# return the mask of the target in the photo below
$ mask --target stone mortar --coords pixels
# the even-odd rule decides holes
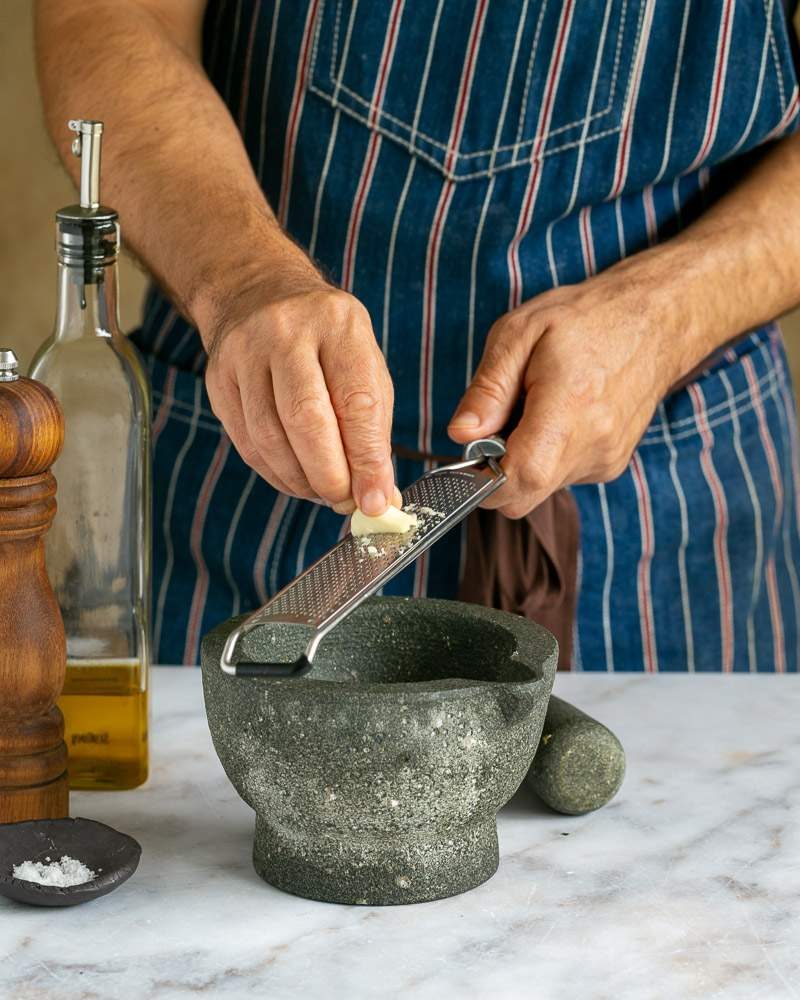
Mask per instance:
[[[202,668],[206,711],[215,749],[233,785],[256,813],[254,864],[259,875],[278,888],[312,899],[353,904],[394,904],[427,901],[464,892],[491,877],[498,865],[496,814],[520,786],[537,749],[557,662],[557,642],[548,631],[519,617],[461,602],[375,597],[356,610],[321,643],[312,673],[300,679],[232,678],[218,668],[225,638],[240,618],[219,625],[202,642]],[[305,645],[306,631],[291,624],[254,629],[243,641],[244,659],[290,660]]]

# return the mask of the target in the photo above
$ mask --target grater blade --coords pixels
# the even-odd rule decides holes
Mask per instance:
[[[427,473],[403,491],[403,505],[417,513],[418,527],[407,534],[380,534],[367,541],[349,534],[258,610],[245,619],[228,637],[221,658],[220,669],[234,676],[300,676],[311,669],[314,654],[322,638],[368,597],[376,592],[464,518],[506,481],[498,461],[506,451],[499,437],[473,442],[466,447],[464,461],[437,468]],[[295,663],[241,663],[236,656],[240,639],[254,628],[277,623],[298,625],[312,630],[304,653]]]

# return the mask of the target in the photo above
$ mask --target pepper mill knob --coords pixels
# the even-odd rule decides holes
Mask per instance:
[[[60,611],[45,570],[44,536],[54,516],[56,484],[49,468],[61,450],[64,428],[62,411],[54,395],[40,382],[19,376],[14,352],[0,348],[0,822],[68,816],[67,753],[63,738],[63,718],[56,702],[64,683],[66,660],[65,636]]]

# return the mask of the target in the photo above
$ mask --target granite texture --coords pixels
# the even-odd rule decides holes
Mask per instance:
[[[234,678],[219,670],[220,652],[235,621],[224,623],[205,638],[202,653],[203,683],[209,726],[217,753],[234,787],[257,814],[253,859],[257,872],[275,887],[309,898],[339,903],[390,904],[427,901],[463,892],[487,880],[498,868],[496,812],[518,789],[536,752],[557,662],[557,644],[550,632],[518,617],[459,602],[376,597],[355,610],[320,646],[312,673],[297,679]],[[301,628],[281,625],[254,630],[242,642],[245,659],[286,660],[294,658],[305,637]]]
[[[628,768],[622,790],[606,808],[578,817],[563,817],[542,806],[525,783],[497,818],[503,862],[494,878],[469,893],[419,906],[370,908],[326,905],[285,894],[265,884],[252,869],[253,813],[232,788],[211,746],[197,670],[159,667],[152,672],[152,776],[145,786],[126,792],[74,792],[71,808],[133,835],[143,845],[139,870],[118,890],[86,906],[54,910],[34,909],[0,898],[0,996],[5,1000],[254,1000],[466,1000],[666,1000],[791,1000],[800,994],[800,791],[796,770],[800,754],[800,676],[557,674],[555,690],[610,726],[627,748]]]
[[[609,802],[619,792],[625,773],[625,752],[619,740],[608,728],[579,709],[553,695],[549,703],[538,749],[526,780],[535,793],[550,807],[563,814],[578,815],[598,809]]]

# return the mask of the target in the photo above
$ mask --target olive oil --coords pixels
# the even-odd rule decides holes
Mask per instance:
[[[65,717],[65,736],[69,757],[68,771],[70,788],[116,790],[136,787],[146,780],[148,771],[148,708],[146,673],[140,661],[132,659],[98,661],[68,661],[65,686],[58,704]]]

